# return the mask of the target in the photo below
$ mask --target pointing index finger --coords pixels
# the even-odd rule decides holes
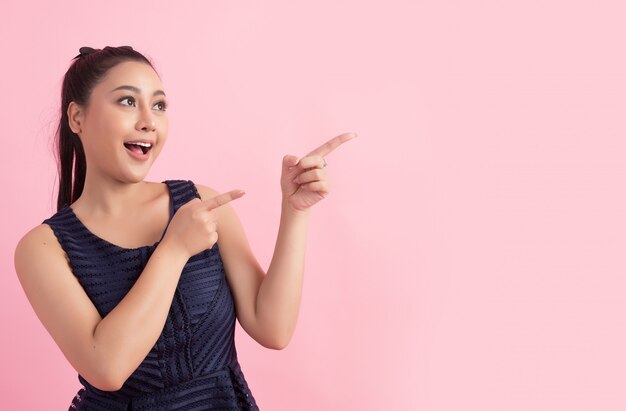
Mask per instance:
[[[246,193],[242,190],[231,190],[231,191],[217,195],[217,196],[204,200],[203,200],[203,206],[209,210],[214,209],[231,201],[241,197]]]
[[[344,133],[331,139],[317,148],[312,151],[305,156],[319,156],[323,157],[331,152],[340,145],[349,140],[356,137],[356,133]]]

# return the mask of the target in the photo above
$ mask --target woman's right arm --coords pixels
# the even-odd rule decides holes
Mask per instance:
[[[36,314],[75,370],[95,387],[107,391],[117,391],[142,362],[155,344],[163,329],[183,267],[190,257],[174,240],[169,242],[165,239],[157,246],[139,278],[127,294],[113,310],[103,319],[72,272],[66,254],[59,244],[50,226],[41,224],[30,231],[19,241],[15,249],[14,262],[19,280]]]
[[[210,248],[217,242],[216,219],[215,208],[244,195],[242,190],[233,190],[205,200],[194,198],[179,208],[173,217],[162,240],[152,254],[138,279],[123,299],[103,319],[72,272],[68,258],[49,225],[42,224],[32,229],[18,242],[14,257],[15,268],[23,288],[35,312],[75,370],[95,387],[107,391],[117,391],[139,366],[154,346],[163,330],[183,268],[191,256]]]

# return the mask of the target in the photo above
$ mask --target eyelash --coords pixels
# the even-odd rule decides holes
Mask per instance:
[[[168,106],[168,103],[164,100],[162,100],[154,104],[162,104],[163,109],[159,111],[166,111]],[[134,102],[134,97],[130,96],[126,96],[117,101],[121,103],[123,101],[127,99],[132,99]]]

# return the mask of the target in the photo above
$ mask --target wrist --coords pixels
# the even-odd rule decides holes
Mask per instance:
[[[310,211],[310,208],[302,210],[295,209],[293,206],[291,206],[287,200],[283,198],[281,206],[282,210],[283,213],[287,213],[296,216],[308,216]]]
[[[187,262],[191,256],[184,246],[179,242],[165,236],[156,248],[159,249],[166,253],[169,256],[173,256],[180,259],[182,261]]]

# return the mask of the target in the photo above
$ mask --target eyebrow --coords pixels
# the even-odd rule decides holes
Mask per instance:
[[[135,92],[139,94],[142,93],[140,89],[136,87],[128,85],[122,85],[110,91],[113,92],[119,90],[129,90]],[[153,96],[160,95],[166,96],[163,90],[156,90],[153,94]]]

